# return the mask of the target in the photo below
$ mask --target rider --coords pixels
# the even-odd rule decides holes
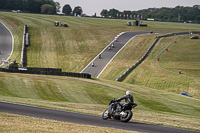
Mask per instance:
[[[124,97],[116,99],[115,101],[116,101],[114,105],[113,106],[113,111],[115,111],[117,106],[117,104],[123,105],[123,106],[127,105],[131,105],[129,104],[136,106],[138,105],[136,104],[134,104],[133,96],[132,96],[130,91],[126,91],[126,95]],[[125,102],[121,102],[119,101],[124,100],[125,98]]]
[[[126,91],[126,95],[124,97],[117,99],[117,103],[118,102],[125,99],[125,103],[129,104],[130,102],[130,104],[134,103],[133,98],[133,96],[132,96],[130,91]]]

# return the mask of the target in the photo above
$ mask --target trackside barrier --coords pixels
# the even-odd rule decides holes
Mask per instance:
[[[22,44],[22,50],[21,55],[20,64],[23,68],[26,64],[26,58],[27,60],[26,53],[26,48],[29,44],[29,35],[27,31],[27,27],[28,28],[26,24],[24,27],[23,39]]]
[[[26,40],[25,45],[26,47],[29,46],[29,33],[26,33],[26,37],[25,42]]]
[[[148,50],[143,57],[139,60],[125,72],[118,78],[115,80],[120,82],[123,81],[136,67],[144,61],[151,51],[160,38],[167,37],[176,36],[177,35],[181,35],[188,34],[188,32],[181,32],[179,33],[174,33],[161,36],[157,36],[155,41],[154,42],[149,48]],[[199,32],[194,31],[194,32],[191,33],[195,34],[199,34],[200,32]]]
[[[63,76],[73,77],[82,78],[86,78],[91,79],[91,75],[90,74],[82,73],[76,73],[66,72],[62,72],[62,70],[57,68],[39,68],[23,67],[9,67],[9,69],[4,68],[0,68],[0,71],[3,72],[16,73],[31,74],[47,75]]]

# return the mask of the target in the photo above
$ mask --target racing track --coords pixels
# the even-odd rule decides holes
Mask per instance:
[[[92,77],[98,78],[99,76],[107,66],[112,60],[120,51],[132,38],[138,35],[143,34],[147,34],[151,32],[147,31],[131,31],[129,32],[125,32],[118,37],[117,40],[118,41],[114,40],[101,52],[100,51],[101,57],[101,59],[99,59],[99,54],[81,71],[81,73],[86,73],[91,74]],[[111,50],[108,49],[109,45],[110,47],[113,42],[114,44],[114,48],[111,48]],[[168,33],[166,32],[153,32],[156,33]],[[93,68],[92,63],[94,63],[94,67]]]
[[[0,67],[3,63],[2,64],[2,59],[3,61],[7,61],[10,57],[13,50],[13,38],[11,33],[4,24],[0,22]]]
[[[148,124],[137,122],[131,121],[127,123],[123,123],[119,121],[113,120],[102,120],[101,117],[97,116],[90,115],[77,113],[70,112],[57,110],[30,106],[23,105],[10,103],[4,102],[0,102],[0,112],[3,112],[15,114],[30,116],[40,118],[49,119],[54,120],[67,122],[74,123],[90,125],[105,127],[115,128],[127,130],[143,132],[154,133],[200,133],[198,132],[192,131],[179,129],[175,128],[166,127],[157,125]]]

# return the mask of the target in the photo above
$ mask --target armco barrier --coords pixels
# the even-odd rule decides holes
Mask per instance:
[[[23,41],[22,44],[22,48],[21,55],[20,64],[23,68],[25,64],[25,57],[26,53],[25,55],[25,49],[26,37],[27,29],[27,25],[24,26],[23,40],[21,41]]]
[[[29,46],[29,35],[30,34],[26,33],[25,45],[26,47]]]
[[[116,81],[123,81],[128,75],[129,74],[133,71],[131,70],[133,70],[140,64],[144,61],[151,51],[160,38],[174,36],[179,35],[190,34],[187,32],[181,32],[179,33],[174,33],[161,36],[157,36],[155,41],[154,42],[150,47],[143,57],[139,60],[125,72],[118,78],[117,77]],[[193,31],[195,32],[190,32],[194,34],[199,34],[200,32]]]
[[[27,57],[26,56],[26,48],[29,44],[29,35],[27,31],[28,28],[26,24],[24,27],[23,39],[22,46],[21,56],[20,63],[20,64],[23,68],[26,64]]]
[[[9,69],[1,68],[0,69],[1,72],[19,73],[28,74],[33,74],[48,75],[64,76],[72,77],[85,78],[86,78],[90,79],[91,77],[91,75],[90,74],[82,73],[76,73],[66,72],[62,72],[62,70],[61,69],[53,68],[34,68],[26,67],[28,68],[24,67],[25,68],[19,67],[10,67]]]

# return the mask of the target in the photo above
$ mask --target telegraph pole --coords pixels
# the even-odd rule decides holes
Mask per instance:
[[[178,22],[180,22],[181,15],[179,13],[178,16]]]

